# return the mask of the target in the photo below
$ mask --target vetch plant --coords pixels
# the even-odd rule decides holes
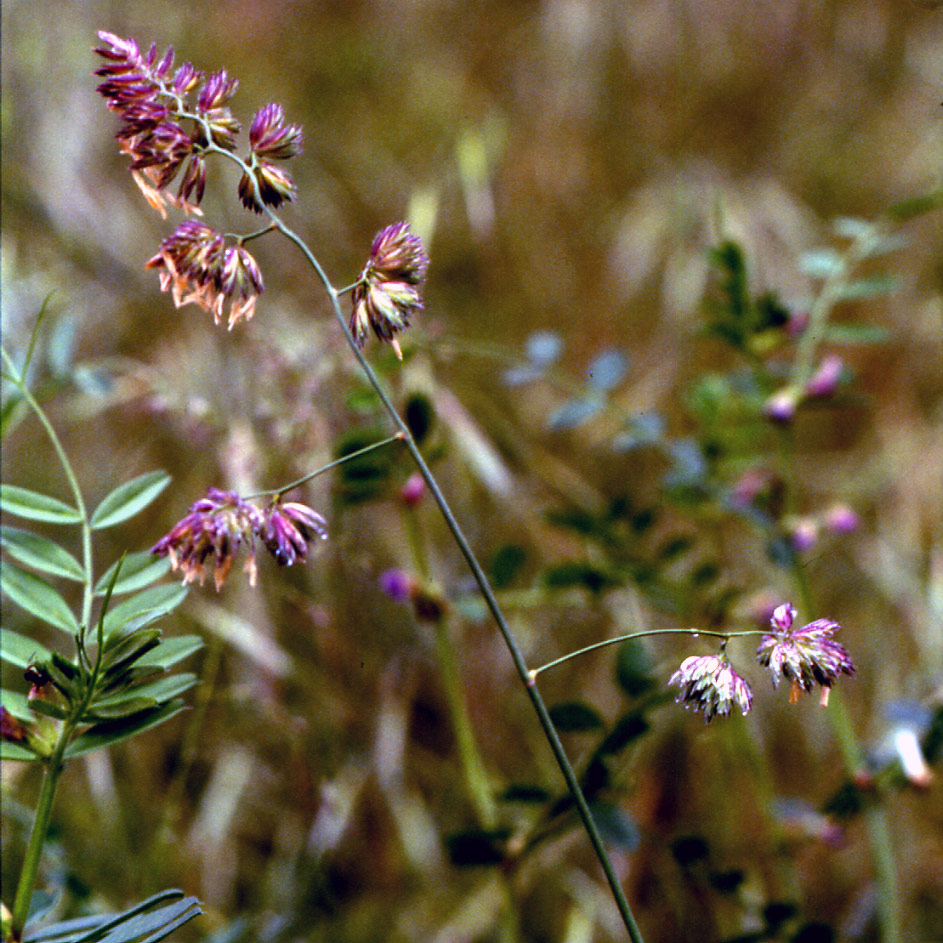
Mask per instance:
[[[0,507],[10,517],[76,532],[82,550],[78,559],[61,542],[30,530],[3,525],[2,592],[33,619],[55,629],[64,641],[52,647],[5,627],[0,652],[3,662],[22,673],[30,688],[27,695],[3,689],[1,758],[40,765],[43,779],[11,909],[3,908],[2,933],[4,941],[107,940],[122,943],[143,939],[160,940],[202,912],[198,900],[175,889],[163,892],[122,913],[76,919],[45,926],[33,906],[57,788],[69,760],[137,735],[174,717],[185,706],[181,696],[197,682],[195,674],[168,672],[202,646],[199,636],[164,638],[156,624],[181,603],[187,591],[177,585],[154,586],[168,567],[145,551],[123,556],[96,578],[93,569],[93,543],[96,533],[129,520],[157,498],[170,480],[162,471],[144,474],[116,487],[90,512],[70,461],[48,416],[25,381],[34,342],[20,365],[2,348],[3,377],[35,415],[51,440],[71,492],[71,504],[22,486],[3,484]],[[48,577],[80,586],[80,603],[73,609]]]

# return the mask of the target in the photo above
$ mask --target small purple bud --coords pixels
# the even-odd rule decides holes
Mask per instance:
[[[838,503],[831,506],[823,515],[823,522],[826,529],[832,534],[841,535],[852,533],[858,530],[861,522],[858,514],[846,504]]]
[[[381,591],[391,599],[397,602],[409,602],[413,591],[414,582],[411,576],[401,569],[388,569],[379,576],[379,584]]]
[[[799,397],[794,389],[789,386],[776,393],[767,400],[764,411],[767,417],[774,422],[783,423],[791,422],[794,417],[799,401]]]

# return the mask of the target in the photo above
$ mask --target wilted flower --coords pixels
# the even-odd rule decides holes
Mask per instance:
[[[752,704],[752,692],[747,682],[731,666],[724,655],[706,655],[687,657],[669,680],[669,684],[676,684],[682,688],[676,700],[687,708],[702,712],[707,723],[716,715],[728,716],[734,703],[739,707],[743,716],[750,712]]]
[[[390,226],[378,233],[373,242],[369,261],[361,273],[352,295],[353,307],[349,329],[358,345],[363,348],[371,328],[378,339],[390,342],[399,358],[403,358],[395,334],[408,327],[410,316],[423,308],[421,289],[429,262],[420,238],[410,232],[408,223],[402,222]]]
[[[265,205],[277,208],[283,202],[292,200],[296,191],[296,187],[288,174],[269,160],[253,161],[251,174],[243,174],[239,181],[238,190],[241,201],[246,208],[260,213]]]
[[[25,742],[28,738],[28,732],[25,726],[5,707],[0,704],[0,739],[9,742]]]
[[[195,502],[184,517],[152,549],[152,553],[169,557],[173,569],[182,571],[185,584],[197,579],[203,584],[207,562],[213,567],[215,587],[218,591],[225,582],[238,552],[244,543],[249,547],[249,555],[245,568],[254,586],[255,576],[254,539],[266,524],[263,513],[234,493],[211,487],[206,497]]]
[[[241,245],[229,245],[222,234],[201,222],[188,220],[178,226],[174,232],[160,244],[158,253],[146,263],[146,267],[160,269],[160,284],[163,291],[170,290],[176,307],[192,303],[213,314],[215,323],[220,323],[225,305],[229,301],[227,325],[230,329],[241,320],[253,317],[258,295],[264,290],[262,275],[252,255]]]
[[[281,503],[279,499],[264,511],[266,520],[260,536],[265,546],[273,555],[280,565],[292,565],[296,560],[305,558],[309,542],[315,538],[326,539],[327,533],[327,522],[322,516],[306,505],[296,502]]]
[[[795,704],[800,692],[809,692],[817,682],[822,688],[822,705],[827,704],[829,689],[840,674],[855,675],[855,667],[846,649],[830,637],[841,627],[836,623],[822,618],[800,628],[792,629],[796,611],[788,602],[776,608],[770,621],[775,633],[763,637],[757,653],[758,662],[770,670],[775,687],[783,676],[791,682],[790,701]]]

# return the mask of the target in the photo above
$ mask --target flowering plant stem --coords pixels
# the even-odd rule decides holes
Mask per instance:
[[[19,941],[28,916],[50,823],[53,802],[60,775],[64,767],[64,754],[74,734],[78,719],[87,705],[82,703],[59,729],[57,740],[50,754],[44,761],[44,773],[34,819],[14,900],[11,925],[12,940]],[[91,528],[86,506],[77,478],[60,439],[44,411],[27,386],[25,378],[26,366],[20,371],[6,350],[0,347],[5,376],[14,384],[45,430],[59,459],[81,519],[80,525],[84,579],[79,633],[75,640],[80,663],[95,675],[98,665],[88,665],[85,647],[85,635],[90,621],[93,597]],[[94,676],[88,688],[90,697],[94,684]]]
[[[489,582],[437,482],[415,442],[409,429],[353,337],[339,303],[340,292],[334,288],[317,259],[304,241],[271,210],[267,210],[275,228],[297,247],[317,274],[330,298],[333,312],[354,355],[401,437],[440,511],[461,553],[465,560],[507,647],[518,675],[523,684],[569,790],[573,797],[580,817],[605,876],[632,943],[644,942],[582,790],[533,677],[503,615]]]

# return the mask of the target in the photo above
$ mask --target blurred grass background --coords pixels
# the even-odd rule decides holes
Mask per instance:
[[[632,369],[616,400],[627,413],[661,411],[684,433],[683,390],[699,372],[730,366],[721,349],[697,337],[708,246],[723,233],[746,245],[755,289],[774,288],[792,308],[808,304],[812,287],[796,266],[798,253],[827,241],[834,216],[874,217],[896,201],[931,191],[943,181],[943,13],[905,0],[451,2],[287,2],[8,2],[3,5],[3,331],[8,348],[22,348],[45,296],[54,290],[46,372],[74,357],[82,380],[50,406],[93,504],[121,480],[160,466],[175,476],[171,493],[146,515],[103,537],[99,564],[154,543],[210,484],[247,491],[279,485],[329,460],[345,429],[371,426],[348,399],[359,381],[322,296],[296,252],[271,240],[255,244],[268,286],[254,321],[224,336],[194,307],[176,311],[143,265],[172,226],[145,207],[112,140],[117,126],[94,91],[96,29],[174,49],[205,72],[225,67],[242,82],[232,106],[246,127],[256,108],[276,100],[305,128],[305,153],[291,167],[300,195],[286,214],[339,286],[356,278],[377,229],[412,212],[424,220],[431,267],[417,355],[393,383],[398,396],[421,390],[435,406],[442,483],[485,560],[510,540],[526,545],[537,563],[565,556],[573,542],[542,524],[542,511],[571,499],[590,506],[627,491],[643,501],[654,493],[656,470],[612,453],[597,422],[565,435],[545,428],[561,397],[546,387],[506,388],[497,354],[514,355],[536,329],[558,331],[565,342],[563,366],[577,377],[603,348],[626,349]],[[448,866],[442,839],[475,819],[460,777],[431,638],[376,588],[382,569],[410,565],[407,526],[393,501],[346,506],[327,475],[308,486],[305,498],[331,518],[331,541],[311,563],[282,572],[263,566],[257,590],[235,576],[220,594],[196,590],[167,632],[201,630],[207,639],[195,709],[147,736],[74,765],[56,806],[58,866],[75,898],[117,908],[163,886],[179,886],[203,899],[210,916],[179,938],[255,926],[258,940],[493,940],[503,893],[489,872]],[[907,246],[888,261],[901,286],[889,299],[841,312],[888,329],[887,345],[843,351],[858,378],[859,408],[818,414],[801,432],[807,510],[838,496],[863,514],[865,529],[810,561],[819,613],[840,620],[860,676],[842,688],[865,746],[880,746],[891,701],[939,699],[943,665],[943,227],[939,212],[906,226]],[[835,746],[821,712],[761,695],[745,732],[670,710],[631,759],[625,803],[644,835],[639,849],[618,859],[647,940],[706,940],[732,932],[738,916],[702,902],[706,891],[677,870],[666,845],[683,834],[706,835],[718,865],[744,870],[746,899],[793,898],[808,916],[843,928],[842,940],[870,939],[871,873],[865,834],[854,827],[840,849],[788,827],[770,835],[769,796],[799,797],[815,808],[842,782]],[[492,626],[455,614],[451,620],[476,731],[496,789],[517,781],[559,781]],[[576,834],[547,845],[515,878],[522,940],[605,940],[622,938],[584,841]],[[889,800],[909,939],[943,940],[943,806],[939,785]],[[628,591],[599,604],[514,612],[514,625],[533,665],[614,633],[668,622]],[[40,430],[26,422],[4,443],[3,480],[63,496],[63,481]],[[618,705],[609,651],[548,674],[547,699],[580,695],[610,714]],[[419,511],[434,578],[453,596],[465,586],[465,571],[430,507]],[[16,872],[19,806],[36,788],[32,773],[5,763],[4,887]],[[206,220],[240,232],[251,228],[226,170],[211,171]],[[769,580],[755,590],[789,591],[745,534],[730,555]],[[665,678],[689,647],[650,647]],[[4,619],[23,630],[21,615],[5,603]]]

